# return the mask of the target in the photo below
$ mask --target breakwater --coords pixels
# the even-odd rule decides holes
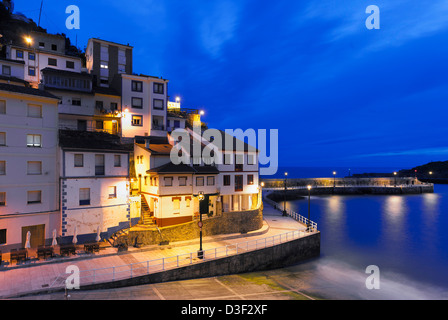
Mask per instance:
[[[310,194],[315,195],[363,195],[370,194],[375,195],[411,194],[434,193],[434,185],[429,183],[424,183],[414,178],[317,178],[312,179],[286,179],[286,191],[285,188],[285,179],[263,179],[263,190],[267,191],[271,191],[268,197],[275,201],[280,201],[284,200],[286,194],[286,200],[294,200],[308,195],[308,190],[307,186],[311,186]]]

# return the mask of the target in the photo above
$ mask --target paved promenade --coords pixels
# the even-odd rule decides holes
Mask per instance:
[[[184,255],[195,254],[199,247],[199,239],[193,241],[173,242],[166,246],[153,245],[139,249],[130,247],[128,252],[117,253],[117,249],[112,247],[105,248],[96,254],[81,254],[67,258],[53,258],[48,261],[38,261],[34,259],[19,268],[9,267],[0,268],[0,298],[12,298],[19,295],[31,293],[45,292],[60,280],[60,276],[65,274],[67,266],[76,265],[81,271],[105,268],[117,267],[133,264],[143,263],[147,261]],[[297,230],[305,231],[305,226],[289,217],[284,217],[269,204],[264,203],[264,223],[261,229],[245,234],[232,234],[208,237],[203,237],[203,250],[209,250],[254,240],[267,238]],[[193,263],[198,263],[202,261],[195,257]]]

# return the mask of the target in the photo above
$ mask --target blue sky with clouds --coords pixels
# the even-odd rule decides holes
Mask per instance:
[[[448,2],[442,0],[420,1],[349,0],[289,1],[229,0],[224,1],[194,0],[121,1],[113,0],[44,0],[41,25],[51,32],[65,33],[83,49],[89,37],[97,37],[134,46],[134,72],[161,76],[170,80],[169,95],[180,95],[184,107],[205,108],[208,125],[221,129],[278,129],[280,166],[365,166],[406,168],[432,161],[448,160],[447,136],[448,66]],[[81,9],[81,30],[70,31],[65,28],[65,8],[73,3]],[[380,30],[368,30],[364,24],[368,16],[365,11],[370,4],[380,7]],[[40,1],[16,1],[16,10],[37,21]]]

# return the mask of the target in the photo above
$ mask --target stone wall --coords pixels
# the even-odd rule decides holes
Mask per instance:
[[[263,225],[263,207],[255,210],[238,212],[224,212],[219,216],[207,217],[203,217],[203,237],[222,234],[243,233],[260,229]],[[128,241],[129,245],[134,245],[139,242],[142,245],[149,245],[158,244],[163,241],[167,241],[171,242],[189,240],[199,238],[199,233],[198,220],[193,221],[173,226],[145,230],[137,229],[131,230],[128,235]]]
[[[242,273],[286,267],[320,255],[320,231],[301,238],[284,243],[275,246],[208,261],[187,266],[123,280],[112,282],[82,286],[81,289],[107,289],[121,287],[190,279]]]

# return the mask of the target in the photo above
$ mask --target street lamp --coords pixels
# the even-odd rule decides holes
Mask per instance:
[[[333,171],[334,181],[334,188],[335,186],[335,179],[336,173],[337,172]]]
[[[310,191],[312,187],[310,186],[312,185],[309,185],[307,186],[308,190],[308,216],[307,227],[307,231],[311,230],[310,229]]]
[[[394,172],[394,184],[395,188],[397,186],[396,175],[397,177],[397,172]]]
[[[26,36],[25,39],[25,41],[28,45],[29,48],[32,42],[32,38],[30,36]]]
[[[199,259],[203,259],[204,252],[202,246],[202,225],[203,227],[202,218],[202,214],[203,213],[199,212],[200,220],[198,223],[198,225],[200,229],[200,247],[198,253],[197,251],[197,255]],[[203,201],[205,198],[203,192],[199,192],[199,193],[198,197],[199,201]],[[201,207],[201,205],[198,206]],[[201,211],[200,209],[199,211]]]
[[[284,205],[283,216],[284,216],[288,215],[286,213],[286,200],[287,184],[287,179],[288,173],[286,172],[283,174],[285,175],[284,186]]]

